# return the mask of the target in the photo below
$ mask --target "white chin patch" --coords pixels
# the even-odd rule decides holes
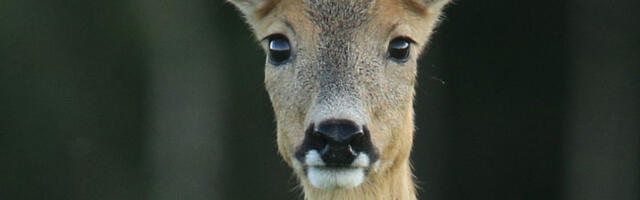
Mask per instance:
[[[321,189],[327,190],[340,189],[346,189],[356,187],[364,181],[364,175],[365,177],[364,169],[360,168],[340,168],[338,169],[334,168],[308,167],[308,177],[312,185]]]
[[[338,168],[330,168],[324,167],[325,165],[319,153],[315,150],[310,150],[305,157],[305,164],[308,166],[307,171],[307,175],[312,185],[318,188],[326,190],[341,189],[349,189],[357,186],[364,182],[365,176],[365,168],[369,166],[370,162],[368,156],[363,153],[359,153],[355,160],[353,162],[350,167]]]

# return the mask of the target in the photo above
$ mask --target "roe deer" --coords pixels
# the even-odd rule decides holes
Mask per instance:
[[[416,199],[415,191],[409,158],[413,140],[413,101],[417,70],[417,58],[426,44],[443,8],[450,0],[228,0],[241,11],[265,50],[267,56],[265,70],[265,85],[270,97],[277,121],[277,141],[280,154],[293,169],[302,187],[306,199]]]

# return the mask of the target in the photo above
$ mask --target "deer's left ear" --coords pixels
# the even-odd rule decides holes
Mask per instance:
[[[430,12],[440,12],[444,6],[448,4],[451,1],[449,0],[413,0],[415,1],[423,6]]]
[[[265,15],[280,1],[278,0],[226,0],[228,1],[238,8],[247,19],[250,20],[263,17]]]

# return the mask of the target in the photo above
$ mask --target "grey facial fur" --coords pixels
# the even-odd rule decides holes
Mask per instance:
[[[309,66],[317,75],[315,85],[317,91],[314,108],[309,117],[311,122],[317,123],[328,118],[343,118],[353,120],[362,125],[368,121],[365,116],[362,96],[364,88],[359,85],[359,78],[363,75],[361,70],[367,63],[359,62],[365,60],[359,51],[359,45],[356,39],[357,30],[371,18],[368,13],[372,4],[371,0],[342,1],[322,0],[309,0],[306,4],[308,8],[307,16],[319,30],[318,41],[316,52],[317,61],[313,66]]]

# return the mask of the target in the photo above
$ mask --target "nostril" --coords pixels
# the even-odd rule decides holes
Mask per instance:
[[[305,135],[305,144],[307,148],[314,149],[321,149],[327,145],[327,141],[325,140],[324,136],[316,131],[315,130],[315,126],[316,125],[312,124],[307,129]]]
[[[355,137],[360,137],[364,136],[364,132],[362,131],[357,132],[354,136]]]

